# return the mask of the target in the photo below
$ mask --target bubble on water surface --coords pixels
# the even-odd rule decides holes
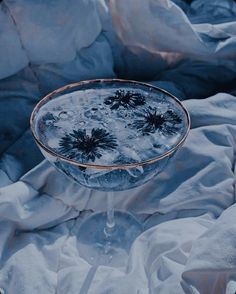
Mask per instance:
[[[68,119],[74,115],[75,114],[71,111],[61,111],[58,116],[59,118],[64,120]]]

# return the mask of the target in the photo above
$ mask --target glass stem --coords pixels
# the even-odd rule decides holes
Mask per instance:
[[[108,238],[112,233],[114,230],[115,226],[114,209],[114,192],[112,191],[107,193],[107,220],[106,222],[105,233]]]

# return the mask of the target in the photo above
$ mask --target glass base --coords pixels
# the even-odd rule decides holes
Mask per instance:
[[[114,267],[118,267],[125,266],[131,246],[134,241],[142,232],[142,225],[130,213],[122,211],[115,211],[115,227],[107,232],[106,227],[107,216],[106,212],[93,214],[82,222],[78,232],[78,248],[80,256],[86,260],[90,264],[94,266],[102,265],[106,265]]]

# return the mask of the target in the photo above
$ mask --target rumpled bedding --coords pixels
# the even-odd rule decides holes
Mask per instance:
[[[236,3],[232,0],[174,0],[110,0],[59,0],[55,1],[13,0],[1,0],[0,5],[0,214],[0,294],[7,294],[149,294],[232,294],[236,293],[236,219],[235,186],[236,113]],[[105,210],[105,193],[93,191],[72,182],[45,160],[34,143],[29,127],[29,116],[36,102],[50,91],[66,84],[86,79],[114,77],[142,80],[166,89],[181,99],[190,112],[192,123],[191,130],[186,142],[173,161],[157,178],[136,189],[115,193],[116,208],[131,211],[144,224],[145,230],[133,244],[126,268],[112,268],[107,266],[93,267],[80,257],[77,248],[76,234],[81,221],[94,211]]]

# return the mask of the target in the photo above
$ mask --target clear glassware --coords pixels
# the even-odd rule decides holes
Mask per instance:
[[[79,184],[95,190],[100,190],[107,193],[107,211],[93,214],[84,220],[78,229],[78,248],[80,255],[92,265],[108,265],[118,267],[124,265],[127,259],[132,243],[143,230],[142,226],[132,214],[126,211],[114,211],[113,197],[116,191],[128,190],[146,183],[163,170],[169,161],[184,142],[190,129],[190,119],[187,110],[177,98],[162,89],[141,82],[112,79],[86,81],[68,85],[56,90],[45,97],[36,105],[32,113],[30,122],[33,135],[36,142],[46,159],[67,176]],[[93,121],[96,128],[90,126],[88,121]],[[115,136],[111,134],[113,130],[117,137],[115,142]],[[162,144],[157,144],[160,140]]]

